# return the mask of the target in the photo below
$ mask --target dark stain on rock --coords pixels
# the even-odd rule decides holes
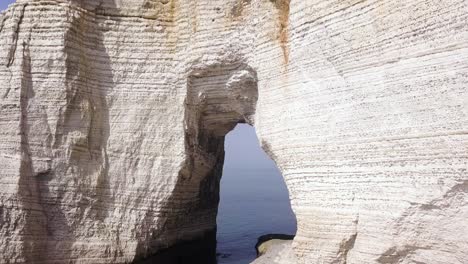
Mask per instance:
[[[153,5],[151,2],[147,1],[145,3],[144,1],[143,8],[146,9],[150,9],[154,6]]]
[[[408,260],[408,256],[409,256],[415,252],[415,251],[423,249],[423,250],[428,248],[423,247],[411,246],[407,245],[400,249],[396,247],[392,247],[390,248],[381,255],[377,260],[378,263],[384,264],[399,263],[403,261],[404,260]],[[411,263],[415,263],[417,262],[413,262]]]
[[[8,53],[8,60],[6,66],[8,69],[13,63],[15,58],[16,48],[17,50],[19,36],[20,30],[21,25],[23,21],[25,11],[28,4],[24,4],[20,12],[21,12],[19,18],[18,18],[16,26],[14,30],[13,39],[13,44],[12,44]]]
[[[342,257],[342,260],[340,261],[344,261],[344,264],[348,263],[347,262],[348,254],[350,251],[350,250],[354,248],[355,242],[357,237],[357,233],[351,235],[348,239],[343,241],[340,246],[340,253],[341,251],[340,257]]]
[[[145,0],[142,5],[142,8],[146,10],[146,14],[142,16],[143,18],[164,21],[169,22],[173,22],[175,17],[176,9],[176,5],[175,0]]]
[[[278,11],[279,29],[279,35],[278,33],[280,45],[283,51],[283,55],[285,63],[286,64],[288,64],[289,60],[288,36],[289,19],[290,11],[290,10],[290,0],[268,0],[274,4]]]
[[[175,0],[171,0],[170,3],[170,14],[173,22],[175,20],[176,6]]]
[[[163,6],[168,4],[171,0],[146,0],[143,5],[143,8],[149,9],[153,9],[159,7],[157,6],[161,5]]]
[[[251,2],[251,0],[237,0],[233,7],[232,7],[231,11],[231,15],[236,18],[241,16],[243,13],[245,6],[250,4]]]

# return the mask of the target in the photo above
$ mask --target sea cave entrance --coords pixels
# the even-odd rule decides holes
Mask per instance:
[[[255,245],[259,236],[271,233],[295,233],[296,223],[290,207],[287,189],[275,164],[261,149],[253,127],[257,118],[257,102],[259,98],[257,72],[248,65],[240,62],[236,63],[203,64],[193,68],[187,80],[187,96],[185,100],[185,116],[184,120],[185,138],[185,163],[180,171],[174,191],[174,196],[168,199],[167,208],[179,208],[179,213],[175,210],[167,215],[165,229],[184,230],[176,232],[180,237],[195,240],[193,250],[187,251],[175,250],[176,263],[217,263],[221,264],[248,263],[256,258]],[[193,261],[200,257],[203,261]]]
[[[238,124],[235,129],[227,134],[225,140],[225,156],[220,189],[220,200],[217,218],[217,258],[218,264],[242,264],[249,263],[255,259],[256,255],[255,245],[259,236],[267,234],[277,233],[284,234],[296,234],[296,220],[292,211],[288,195],[288,191],[283,178],[275,164],[260,147],[254,128],[246,124]]]

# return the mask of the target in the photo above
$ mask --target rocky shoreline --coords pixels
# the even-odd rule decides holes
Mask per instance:
[[[295,235],[275,234],[270,234],[259,237],[256,246],[257,255],[257,259],[252,262],[252,264],[278,264],[285,263],[292,264],[296,263],[296,259],[294,253],[292,249],[292,243]]]

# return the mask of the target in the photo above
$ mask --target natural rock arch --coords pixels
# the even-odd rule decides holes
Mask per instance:
[[[103,263],[124,263],[197,236],[214,226],[214,192],[200,192],[200,185],[215,191],[215,177],[220,155],[218,139],[233,124],[213,128],[210,124],[220,116],[210,114],[197,97],[187,98],[187,87],[211,77],[216,68],[247,64],[256,70],[261,99],[257,101],[254,120],[259,139],[267,153],[276,161],[286,181],[298,223],[293,249],[299,263],[354,263],[398,261],[404,263],[466,263],[468,239],[465,231],[467,214],[467,103],[466,0],[456,1],[448,5],[442,1],[338,1],[236,0],[200,1],[181,0],[161,1],[127,0],[77,1],[20,0],[0,15],[0,160],[2,166],[0,186],[0,239],[0,262],[24,263],[33,260],[44,263],[96,260]],[[249,107],[226,110],[230,122],[249,122]],[[187,103],[200,106],[193,109],[201,118],[187,116]],[[191,165],[200,173],[188,173]],[[198,135],[193,142],[187,132]]]
[[[194,67],[187,80],[187,96],[185,100],[185,116],[184,120],[185,136],[185,155],[186,159],[179,174],[171,196],[163,207],[172,208],[174,213],[165,214],[163,221],[164,231],[169,233],[174,229],[196,230],[192,236],[188,235],[183,238],[186,243],[181,242],[165,251],[156,255],[151,255],[165,246],[158,243],[154,244],[150,241],[145,241],[139,244],[136,260],[149,256],[151,261],[159,260],[173,261],[179,257],[183,262],[186,257],[189,264],[194,258],[205,263],[214,263],[216,240],[216,218],[219,200],[220,184],[224,159],[224,143],[225,135],[239,123],[247,123],[254,126],[254,116],[258,96],[257,75],[254,69],[242,62],[232,63],[221,63],[202,68]],[[182,249],[187,252],[181,254]]]

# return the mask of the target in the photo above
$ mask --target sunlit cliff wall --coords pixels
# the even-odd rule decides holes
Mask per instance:
[[[299,226],[292,250],[300,263],[468,263],[468,232],[466,222],[468,215],[468,2],[464,0],[443,1],[427,0],[403,1],[367,0],[212,0],[104,0],[98,1],[20,0],[0,16],[0,263],[121,263],[134,261],[186,240],[200,238],[215,228],[224,135],[240,121],[254,125],[263,148],[277,164],[285,179]]]

